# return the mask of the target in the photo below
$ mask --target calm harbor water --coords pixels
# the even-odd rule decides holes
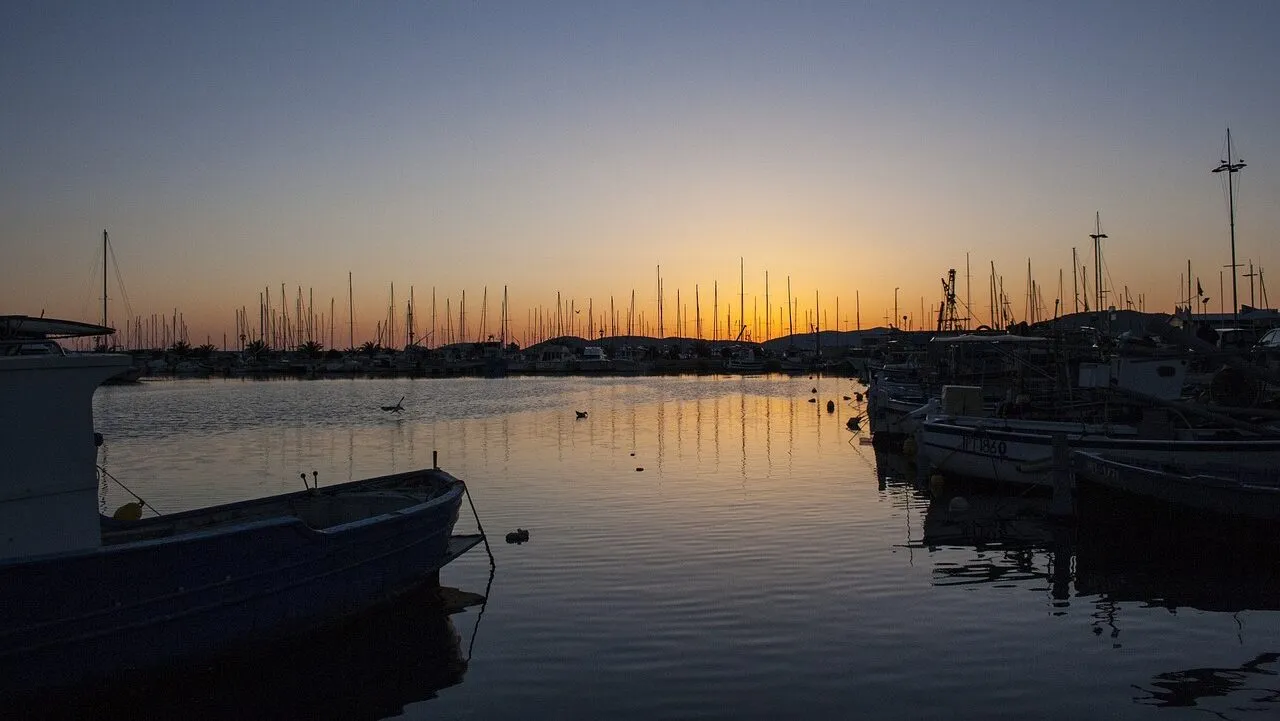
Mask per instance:
[[[877,453],[845,427],[858,386],[847,378],[763,377],[562,378],[286,381],[175,381],[99,389],[95,399],[96,426],[107,438],[101,458],[109,471],[163,512],[302,488],[297,474],[317,472],[322,484],[429,465],[436,450],[442,467],[467,481],[496,555],[496,574],[481,547],[444,569],[442,584],[490,596],[487,604],[448,617],[411,598],[374,618],[303,646],[135,689],[127,713],[147,715],[147,703],[187,716],[382,718],[442,719],[913,718],[1255,718],[1280,717],[1280,570],[1272,560],[1243,559],[1236,549],[1157,547],[1142,532],[1048,525],[1035,498],[970,496],[970,512],[953,513],[918,487],[904,459]],[[517,527],[531,529],[530,543],[508,546],[501,537]],[[130,499],[115,487],[106,489],[106,510]],[[378,410],[404,396],[403,414]]]

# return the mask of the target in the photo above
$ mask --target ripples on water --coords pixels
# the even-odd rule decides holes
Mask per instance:
[[[326,685],[358,680],[361,700],[341,713],[345,718],[382,718],[402,711],[409,718],[1086,718],[1263,717],[1280,715],[1280,580],[1274,559],[1242,559],[1237,549],[1193,549],[1195,558],[1141,541],[1143,533],[1049,526],[1037,499],[973,497],[968,514],[950,513],[915,487],[913,470],[897,457],[876,454],[843,426],[855,409],[841,398],[859,389],[848,379],[794,377],[667,377],[286,381],[184,381],[101,388],[95,399],[96,426],[107,436],[102,458],[108,470],[164,511],[301,489],[298,473],[317,471],[322,484],[429,465],[436,450],[442,467],[467,480],[494,546],[498,567],[468,666],[443,690],[368,677],[367,660],[334,653]],[[444,583],[481,593],[489,580],[487,558],[477,549],[445,569]],[[441,649],[392,646],[386,651],[418,666]],[[532,530],[528,545],[503,545],[500,536],[518,526]],[[475,612],[452,617],[470,647]],[[274,709],[308,691],[282,683]],[[129,500],[119,489],[109,488],[104,509]],[[402,415],[378,410],[404,396]]]

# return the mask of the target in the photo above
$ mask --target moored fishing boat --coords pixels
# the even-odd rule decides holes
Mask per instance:
[[[214,654],[247,643],[287,637],[421,586],[446,564],[484,539],[481,535],[453,536],[465,489],[464,483],[436,467],[320,488],[315,480],[303,491],[141,519],[142,504],[128,504],[113,519],[100,516],[91,400],[96,386],[130,362],[126,355],[64,353],[55,339],[104,334],[104,327],[65,321],[9,316],[0,320],[0,448],[6,458],[0,476],[0,608],[0,692],[23,692],[73,684],[112,673]]]
[[[576,362],[576,367],[578,371],[587,373],[608,372],[613,370],[613,362],[607,357],[603,348],[598,346],[587,346],[583,348],[583,354]]]
[[[759,373],[764,371],[764,360],[757,356],[754,349],[750,347],[742,346],[733,349],[730,356],[725,362],[725,369],[732,373]]]
[[[1071,464],[1078,484],[1083,486],[1091,484],[1101,489],[1147,503],[1165,504],[1187,511],[1262,521],[1280,521],[1280,465],[1241,461],[1215,462],[1203,457],[1190,458],[1181,463],[1155,462],[1143,457],[1116,451],[1104,452],[1080,450],[1072,453]],[[1280,460],[1279,453],[1272,460]]]
[[[944,473],[1003,483],[1051,487],[1052,447],[1054,435],[1064,435],[1072,451],[1119,453],[1146,463],[1183,463],[1235,464],[1240,467],[1257,469],[1280,466],[1280,437],[1249,436],[1230,430],[1185,431],[1178,437],[1158,438],[1140,434],[1137,426],[1118,424],[1092,424],[1057,421],[963,417],[925,419],[917,434],[918,453],[934,468]]]

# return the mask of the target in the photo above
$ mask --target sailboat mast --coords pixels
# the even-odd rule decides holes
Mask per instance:
[[[1238,325],[1239,308],[1237,282],[1237,264],[1235,244],[1234,200],[1233,188],[1234,184],[1233,176],[1247,165],[1242,162],[1232,162],[1233,155],[1232,150],[1230,129],[1227,128],[1227,157],[1212,173],[1227,172],[1227,182],[1229,206],[1230,239],[1231,243],[1231,260],[1233,296],[1233,321]]]
[[[1103,277],[1101,263],[1101,247],[1100,240],[1109,237],[1102,232],[1100,226],[1100,212],[1096,212],[1095,217],[1095,233],[1089,235],[1094,240],[1095,266],[1095,311],[1101,311],[1104,303]]]
[[[102,287],[102,326],[106,327],[108,323],[107,314],[107,273],[108,251],[108,232],[104,228],[103,235],[103,264]]]
[[[1080,309],[1079,306],[1079,293],[1077,273],[1078,267],[1078,261],[1076,248],[1072,247],[1073,269],[1073,302],[1074,312],[1078,313]]]
[[[794,336],[794,317],[792,301],[792,295],[791,288],[790,277],[788,274],[787,279],[787,300],[788,322],[788,336]]]
[[[769,301],[769,287],[768,272],[766,269],[765,274],[765,299],[766,321],[764,340],[767,341],[770,339],[771,323],[771,315]]]
[[[970,267],[970,254],[966,251],[966,307],[965,330],[969,330],[969,325],[972,318],[971,278]]]

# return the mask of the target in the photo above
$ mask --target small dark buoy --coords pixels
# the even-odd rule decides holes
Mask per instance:
[[[844,401],[847,401],[851,400],[850,396],[846,395],[842,397]]]
[[[859,419],[856,417],[850,417],[847,422],[847,427],[851,430],[858,430],[859,426]]]
[[[855,395],[857,401],[860,402],[863,400],[863,394],[860,392],[856,392]]]
[[[630,456],[634,457],[636,454],[635,452],[631,452],[630,455]]]
[[[810,403],[816,403],[816,399],[815,398],[811,398],[807,400]]]
[[[586,418],[588,416],[588,412],[586,411],[575,411],[576,415],[578,419]]]
[[[517,530],[512,532],[507,532],[505,539],[507,543],[520,544],[529,540],[529,531],[525,529],[517,528]]]
[[[827,409],[828,413],[833,413],[835,409],[835,405],[833,401],[829,400],[827,404]]]
[[[641,472],[645,469],[642,467],[636,467],[635,471],[636,470],[637,472]]]
[[[816,394],[818,391],[819,390],[815,387],[811,388],[811,393],[812,393]]]

